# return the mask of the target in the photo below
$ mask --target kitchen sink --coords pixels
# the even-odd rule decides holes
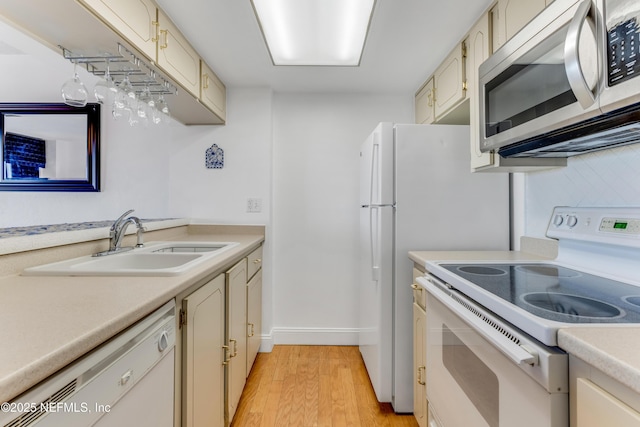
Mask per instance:
[[[28,268],[23,271],[22,275],[55,276],[171,276],[183,274],[193,268],[215,257],[237,245],[235,242],[150,242],[143,247],[111,255],[95,257],[87,256],[72,259]]]

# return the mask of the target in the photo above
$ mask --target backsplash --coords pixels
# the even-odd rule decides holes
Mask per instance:
[[[640,206],[640,144],[633,145],[606,150],[569,158],[567,167],[527,174],[525,178],[525,234],[532,237],[543,237],[553,208],[560,205],[580,207],[601,206]]]
[[[110,220],[105,221],[88,222],[76,223],[68,223],[48,225],[29,226],[23,227],[0,228],[0,238],[15,237],[31,235],[36,235],[48,233],[63,232],[103,228],[110,227],[114,222]],[[162,219],[141,219],[142,223],[149,222],[162,221],[176,219],[174,218],[164,218]]]

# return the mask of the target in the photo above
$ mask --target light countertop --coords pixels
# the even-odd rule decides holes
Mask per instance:
[[[561,329],[558,333],[558,344],[564,350],[603,372],[640,394],[640,326],[614,327],[590,327]]]
[[[23,276],[15,274],[0,277],[0,340],[0,402],[5,402],[15,397],[136,322],[182,292],[197,284],[202,284],[226,270],[261,244],[264,240],[264,227],[214,226],[199,225],[194,227],[183,226],[181,232],[173,231],[173,238],[161,240],[190,241],[234,241],[240,244],[182,275],[169,277],[45,277]]]
[[[585,326],[560,329],[558,333],[558,344],[560,348],[584,361],[637,392],[640,393],[640,326],[613,326]],[[414,251],[409,253],[409,258],[416,263],[424,267],[427,261],[486,261],[496,260],[505,261],[542,260],[549,258],[525,252],[513,251]]]

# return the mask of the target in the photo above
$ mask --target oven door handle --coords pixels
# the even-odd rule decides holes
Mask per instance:
[[[427,289],[427,291],[474,329],[478,334],[491,343],[497,348],[506,356],[518,365],[528,365],[535,366],[540,362],[537,353],[513,342],[497,330],[491,325],[495,325],[499,328],[502,322],[489,315],[489,314],[474,307],[486,320],[481,319],[478,314],[473,312],[455,300],[452,296],[441,290],[440,286],[446,287],[444,283],[436,284],[437,280],[431,277],[420,277],[416,280]]]

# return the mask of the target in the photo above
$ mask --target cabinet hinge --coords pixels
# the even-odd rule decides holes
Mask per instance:
[[[187,314],[185,310],[181,309],[179,311],[179,323],[178,328],[180,329],[187,324]]]
[[[462,58],[466,58],[467,56],[467,47],[465,42],[462,42]]]

